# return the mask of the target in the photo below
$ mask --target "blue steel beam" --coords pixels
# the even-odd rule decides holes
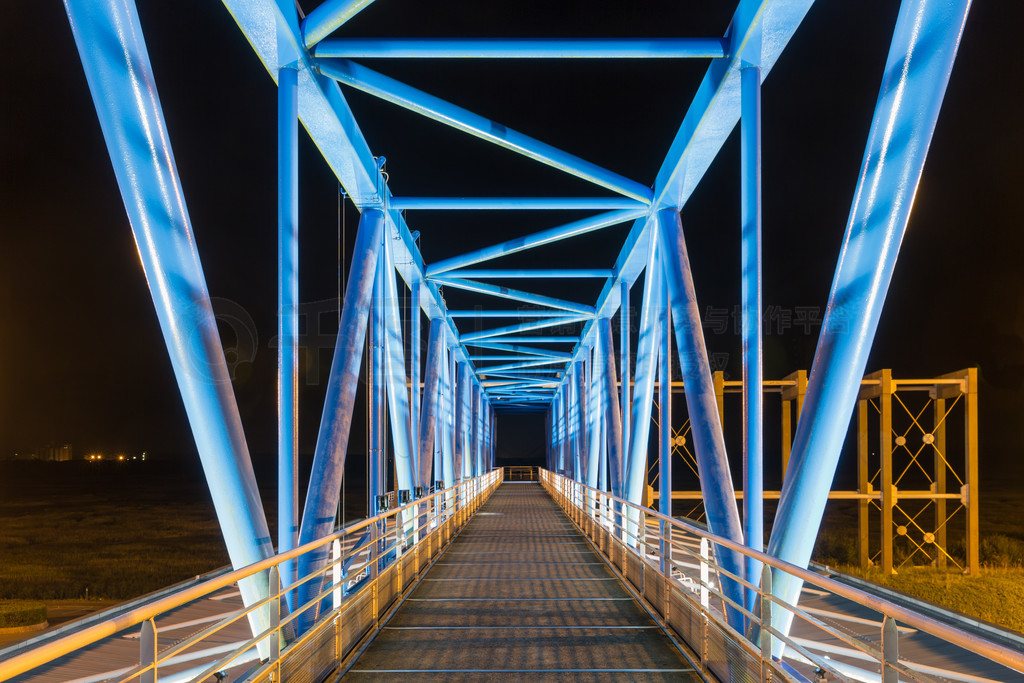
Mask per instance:
[[[373,2],[373,0],[325,0],[311,12],[303,21],[301,28],[305,47],[312,47],[318,42],[336,30],[363,9]]]
[[[624,498],[639,506],[642,502],[644,489],[647,483],[647,466],[650,425],[652,416],[654,385],[657,374],[658,355],[660,349],[661,327],[664,320],[662,296],[663,280],[658,250],[652,246],[645,277],[640,325],[638,336],[636,368],[632,412],[632,432],[627,453]]]
[[[221,344],[148,53],[134,2],[123,0],[66,0],[65,6],[152,298],[210,490],[232,565],[238,568],[269,557],[274,553]],[[268,596],[269,579],[265,573],[239,583],[243,599],[248,606]],[[249,614],[254,634],[269,627],[269,610],[261,609]]]
[[[603,394],[601,390],[603,376],[601,372],[602,362],[597,344],[588,354],[588,363],[590,367],[588,409],[588,448],[586,484],[592,488],[597,488],[599,481],[599,469],[601,462],[601,445],[603,430]]]
[[[685,397],[705,508],[710,530],[737,543],[743,544],[743,537],[712,379],[681,221],[675,209],[658,211],[656,232],[663,259],[664,274],[671,293],[671,314],[676,336],[681,374],[686,388]],[[744,566],[741,555],[722,547],[716,547],[715,555],[722,567],[735,576],[743,576]],[[723,577],[721,583],[726,594],[737,604],[744,604],[742,587],[734,580]],[[743,624],[742,613],[730,607],[727,611],[729,623],[741,631]]]
[[[455,390],[450,359],[451,353],[448,347],[445,332],[442,340],[440,391],[441,421],[441,432],[440,436],[441,448],[442,474],[438,478],[444,482],[445,487],[451,487],[455,481],[454,452],[454,422]]]
[[[445,271],[444,276],[455,278],[498,279],[564,279],[587,278],[607,278],[613,276],[613,271],[609,269],[522,269],[518,270],[508,269],[504,270],[498,269],[468,269],[462,270]]]
[[[545,356],[556,358],[562,358],[568,360],[573,358],[573,354],[565,352],[511,344],[506,344],[495,342],[490,342],[477,341],[473,342],[467,342],[467,346],[519,353],[528,355]]]
[[[620,194],[648,204],[654,195],[650,188],[540,141],[516,131],[346,59],[318,59],[317,64],[319,72],[344,84],[441,123]]]
[[[561,342],[578,342],[578,337],[525,337],[510,336],[518,333],[582,322],[590,319],[590,316],[568,316],[560,318],[552,318],[530,323],[522,323],[460,335],[460,340],[464,343],[475,341],[500,339],[508,336],[508,341],[519,343],[545,343],[550,341]]]
[[[298,324],[299,292],[298,287],[298,146],[297,71],[286,67],[278,73],[278,376],[278,552],[283,553],[295,547],[298,535],[298,374],[299,369]],[[280,565],[280,580],[283,587],[291,586],[293,579],[294,561]],[[287,604],[292,605],[293,593],[286,593]]]
[[[631,403],[630,399],[631,377],[631,326],[632,326],[629,295],[631,283],[624,279],[619,281],[620,291],[620,362],[619,366],[622,380],[620,386],[620,396],[622,431],[622,452],[624,460],[628,456],[631,433]]]
[[[393,255],[391,251],[392,240],[384,240],[384,293],[386,298],[384,302],[385,322],[385,370],[387,386],[387,400],[389,411],[395,472],[398,488],[410,491],[415,487],[412,456],[412,437],[410,430],[409,394],[402,333],[400,301],[398,297]]]
[[[449,38],[443,39],[421,38],[342,38],[321,41],[312,52],[317,57],[377,58],[395,58],[544,59],[636,59],[721,58],[726,55],[728,40],[721,38],[519,38],[468,39]]]
[[[512,341],[519,344],[526,343],[577,343],[580,339],[576,336],[516,336],[514,337],[509,337],[507,341]],[[477,340],[471,339],[466,339],[464,336],[463,341],[468,346]],[[578,322],[585,319],[579,318],[571,320],[574,322]]]
[[[621,497],[622,489],[623,456],[622,445],[622,421],[616,401],[617,393],[617,382],[613,343],[609,318],[601,318],[598,322],[598,341],[600,348],[602,383],[602,404],[605,410],[605,424],[607,443],[608,484],[613,495]]]
[[[448,311],[448,317],[453,319],[458,318],[470,317],[475,318],[519,318],[517,319],[530,318],[561,317],[565,315],[564,311],[555,311],[544,309],[530,309],[476,310],[459,309]]]
[[[335,519],[339,500],[361,362],[371,303],[380,256],[384,218],[382,212],[370,210],[362,214],[353,251],[353,258],[345,291],[340,324],[314,456],[299,534],[299,544],[305,544],[328,534]],[[299,557],[298,576],[306,576],[313,568],[321,567],[326,563],[329,545],[321,550]],[[306,583],[300,591],[300,604],[305,604],[317,591],[312,584]],[[371,432],[371,448],[375,439]],[[376,373],[369,383],[373,386]]]
[[[898,16],[823,324],[768,550],[770,554],[802,567],[808,562],[855,403],[884,302],[971,3],[970,0],[904,0]],[[802,582],[776,573],[773,594],[794,603],[798,600]],[[787,633],[793,613],[777,609],[772,625]]]
[[[273,79],[283,65],[298,68],[298,105],[299,117],[309,135],[358,210],[385,208],[390,197],[386,182],[376,161],[336,82],[319,74],[311,65],[294,6],[274,0],[222,0]],[[387,209],[385,230],[394,239],[395,263],[407,284],[424,275],[422,259],[400,210]],[[424,311],[431,318],[444,318],[453,337],[457,338],[458,332],[451,320],[444,316],[444,304],[437,287],[425,282],[422,303]],[[330,2],[335,9],[323,10],[328,15],[338,10],[343,20],[351,15],[350,10],[362,9],[364,2]],[[453,351],[458,359],[465,358],[461,348],[455,345]]]
[[[410,284],[410,366],[409,384],[410,390],[410,420],[409,431],[411,439],[411,461],[414,481],[418,479],[417,473],[422,471],[422,464],[420,460],[420,439],[421,385],[420,381],[421,363],[421,312],[420,299],[421,283],[415,277]],[[429,463],[433,463],[429,454],[426,458],[428,462],[427,471],[429,476]]]
[[[744,483],[743,516],[747,546],[760,552],[764,545],[763,478],[763,379],[761,205],[761,83],[760,70],[756,65],[742,69],[741,164],[741,274],[743,412],[743,469]],[[753,558],[746,558],[746,580],[753,585],[759,585],[763,565]],[[747,607],[753,610],[758,596],[755,590],[747,589]]]
[[[647,204],[625,197],[443,197],[391,197],[390,206],[398,210],[598,210],[644,209]]]
[[[528,360],[490,367],[482,369],[481,372],[488,372],[486,371],[498,372],[508,370],[515,370],[519,369],[532,368],[545,365],[551,365],[555,364],[565,366],[567,361],[560,359],[539,359],[535,360]]]
[[[417,482],[420,486],[429,487],[431,482],[430,471],[434,459],[427,454],[432,454],[436,438],[436,425],[438,421],[439,402],[447,398],[439,393],[442,370],[441,356],[444,352],[443,327],[441,321],[434,319],[430,324],[423,393],[423,412],[419,427],[420,457]],[[441,478],[439,471],[435,479]],[[413,390],[417,390],[414,383]]]
[[[646,208],[610,211],[531,234],[433,263],[426,270],[427,277],[434,277],[446,272],[521,251],[542,246],[620,224],[646,214]]]
[[[712,61],[697,91],[659,171],[655,185],[656,208],[682,208],[740,118],[741,108],[740,71],[746,63],[759,65],[762,79],[767,76],[815,0],[740,0],[726,34],[729,38],[728,58]]]
[[[658,208],[671,207],[681,209],[715,158],[740,117],[740,69],[747,63],[760,64],[762,80],[766,77],[785,48],[814,0],[741,0],[726,33],[730,42],[728,57],[713,61],[695,95],[657,176],[654,205]],[[643,270],[650,238],[648,221],[642,219],[635,222],[616,260],[615,269],[617,277],[632,283]],[[602,291],[596,305],[599,317],[611,316],[621,304],[617,283],[609,282]],[[591,324],[586,326],[582,336],[587,343],[592,343],[597,328]]]
[[[501,286],[450,277],[435,277],[430,277],[430,279],[440,285],[491,296],[559,309],[583,315],[593,315],[594,311],[593,306]]]

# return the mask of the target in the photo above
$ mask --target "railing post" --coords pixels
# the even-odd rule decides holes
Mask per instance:
[[[772,657],[772,635],[770,631],[772,620],[772,611],[773,605],[771,597],[772,591],[772,577],[771,568],[767,565],[762,565],[760,585],[761,602],[760,621],[760,645],[762,664],[762,681],[768,683],[771,679],[772,672],[770,664]]]
[[[270,569],[269,576],[269,592],[270,596],[269,607],[269,627],[271,631],[269,638],[270,653],[269,658],[270,662],[276,662],[280,657],[280,597],[281,591],[280,570],[278,566],[275,566]]]
[[[334,588],[332,595],[332,605],[334,610],[338,610],[341,606],[342,600],[342,576],[341,553],[341,544],[339,539],[335,539],[332,543],[332,553],[331,557],[332,563],[332,577]]]
[[[898,683],[898,671],[894,668],[898,661],[898,631],[896,622],[891,616],[885,616],[883,621],[882,630],[882,683]]]
[[[157,634],[154,620],[150,619],[143,622],[140,637],[140,666],[153,666],[154,668],[144,673],[140,677],[140,683],[156,683],[157,679],[157,673],[155,665],[157,654]]]
[[[701,644],[700,655],[702,666],[707,670],[708,644],[708,626],[709,592],[708,588],[709,576],[709,544],[707,538],[701,538],[700,547],[700,595],[701,617]]]

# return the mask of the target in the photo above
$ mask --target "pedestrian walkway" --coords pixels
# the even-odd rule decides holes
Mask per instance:
[[[538,483],[503,483],[345,675],[344,680],[518,680],[609,680],[658,681],[700,680],[692,666],[668,636],[628,592]]]

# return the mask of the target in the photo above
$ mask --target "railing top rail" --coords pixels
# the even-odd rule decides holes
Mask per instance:
[[[752,558],[774,568],[785,572],[823,589],[898,620],[908,625],[1019,671],[1024,672],[1024,653],[988,640],[902,606],[880,597],[784,561],[767,554],[741,545],[681,520],[666,516],[651,509],[642,507],[604,491],[597,489],[542,468],[542,475],[560,478],[583,491],[592,493],[626,506],[644,512],[647,517],[662,521]]]

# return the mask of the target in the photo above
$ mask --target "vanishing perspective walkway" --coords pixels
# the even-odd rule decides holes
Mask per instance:
[[[344,680],[497,680],[571,680],[584,676],[589,680],[673,681],[700,680],[691,663],[624,587],[538,483],[503,483],[345,675]]]

